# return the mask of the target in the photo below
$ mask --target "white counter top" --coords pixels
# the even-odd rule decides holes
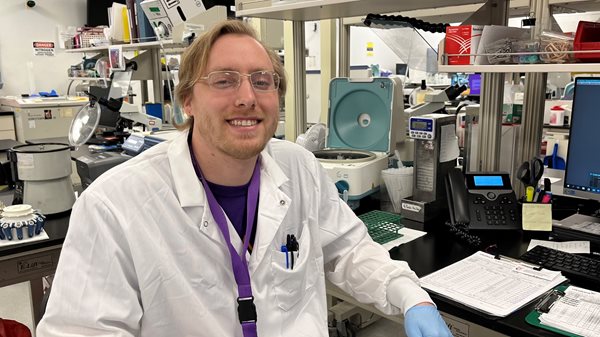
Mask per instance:
[[[2,105],[17,108],[27,108],[50,107],[73,106],[80,106],[84,105],[88,103],[87,97],[40,97],[24,98],[13,96],[7,96],[5,97],[0,97],[0,105]]]

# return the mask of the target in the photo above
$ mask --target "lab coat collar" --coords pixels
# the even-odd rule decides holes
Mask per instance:
[[[269,143],[261,153],[261,177],[256,236],[252,256],[247,255],[251,274],[263,258],[288,211],[291,200],[280,188],[289,179],[271,155]],[[201,184],[196,175],[192,163],[187,141],[188,133],[187,130],[173,140],[168,149],[168,158],[176,191],[181,207],[204,207],[202,219],[214,222],[207,203],[206,196]],[[203,226],[201,231],[218,241],[222,240],[220,232],[216,226]],[[232,234],[231,238],[232,243],[238,252],[243,248],[240,238]],[[230,233],[234,232],[234,227],[230,224]]]
[[[168,153],[168,159],[177,196],[180,204],[183,208],[187,207],[202,206],[206,203],[204,192],[194,170],[187,142],[188,131],[184,131],[169,144]]]
[[[247,255],[249,263],[249,269],[251,273],[256,269],[268,250],[274,238],[288,211],[292,201],[280,188],[282,184],[289,180],[274,159],[270,154],[270,147],[268,144],[261,154],[261,180],[259,206],[256,234],[252,256]]]
[[[173,140],[169,146],[168,151],[168,158],[177,195],[181,206],[184,207],[202,206],[206,204],[205,195],[200,182],[197,178],[193,166],[187,142],[188,131],[184,131]],[[261,153],[261,182],[265,179],[266,174],[276,187],[279,187],[289,179],[270,155],[270,147],[268,143],[265,148]],[[264,194],[262,187],[260,195]]]

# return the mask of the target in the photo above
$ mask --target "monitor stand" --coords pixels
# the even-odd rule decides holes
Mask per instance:
[[[591,242],[592,244],[600,247],[600,218],[581,214],[574,214],[560,221],[553,221],[553,230],[558,236],[561,241],[573,240],[578,241],[582,240]]]

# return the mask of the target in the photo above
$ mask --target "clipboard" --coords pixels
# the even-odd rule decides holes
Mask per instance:
[[[420,279],[422,287],[428,291],[475,309],[487,315],[492,315],[496,317],[505,317],[534,301],[559,285],[564,283],[567,279],[558,272],[536,267],[520,261],[479,251],[473,254],[439,270],[425,276]],[[476,292],[471,289],[478,289]]]
[[[552,298],[556,292],[563,293],[570,285],[561,285],[554,288],[552,292],[550,292],[543,297],[538,304],[535,309],[526,316],[525,321],[531,325],[563,335],[573,337],[582,337],[579,335],[575,334],[550,326],[544,324],[540,322],[539,318],[542,313],[537,309],[541,306],[548,305],[552,303],[560,297]]]

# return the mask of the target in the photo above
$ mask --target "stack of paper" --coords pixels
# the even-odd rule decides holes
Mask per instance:
[[[553,303],[550,312],[540,315],[539,319],[542,324],[575,334],[583,336],[600,336],[600,293],[570,285],[565,291],[565,295]]]
[[[121,4],[117,3],[113,3],[111,8],[109,8],[109,17],[110,35],[110,39],[114,41],[118,41],[131,42],[131,30],[130,32],[131,23],[128,10],[126,5]]]
[[[566,281],[565,277],[559,272],[535,268],[527,263],[503,257],[496,258],[492,255],[482,252],[478,252],[473,255],[422,278],[421,283],[424,288],[448,298],[493,316],[504,317],[517,310],[556,286]]]

